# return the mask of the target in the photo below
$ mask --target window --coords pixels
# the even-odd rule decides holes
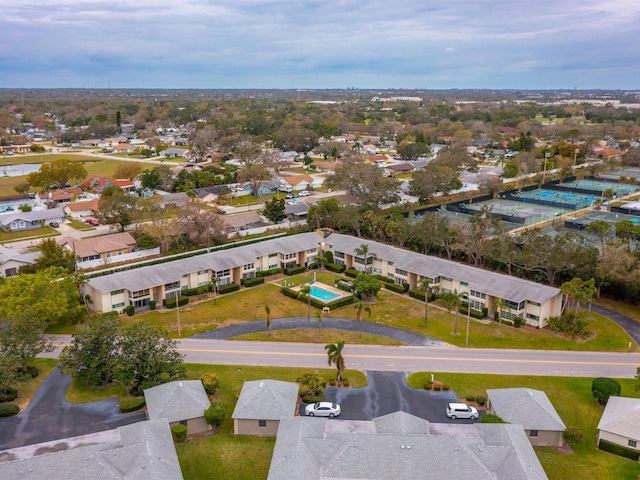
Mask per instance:
[[[215,272],[214,276],[220,278],[228,277],[230,274],[230,270],[228,269],[226,270]]]
[[[266,428],[267,425],[267,421],[265,420],[259,420],[258,422],[258,426],[261,428]]]
[[[118,290],[115,290],[111,292],[111,296],[114,296],[119,295],[124,293],[124,290],[122,289]]]
[[[628,440],[628,446],[630,447],[637,448],[637,441],[633,440]]]
[[[482,311],[483,307],[484,309],[484,304],[481,302],[473,300],[470,300],[470,308],[478,311]]]
[[[112,309],[115,310],[119,309],[125,306],[125,302],[120,302],[120,303],[112,305]]]
[[[440,283],[441,279],[441,277],[439,276],[434,278],[432,283],[435,284],[436,284]],[[427,278],[426,276],[425,278]]]
[[[165,289],[166,290],[172,290],[179,289],[180,287],[180,281],[176,281],[178,282],[172,282],[164,285]]]
[[[296,253],[292,253],[288,254],[282,254],[281,257],[282,260],[286,260],[295,259],[296,257]]]
[[[340,252],[335,252],[334,254],[334,258],[336,258],[343,259],[344,257],[344,253]]]
[[[471,296],[483,299],[487,298],[486,297],[485,293],[479,292],[474,290],[470,290],[470,294]]]
[[[375,268],[373,269],[374,273],[381,274],[382,272],[383,271],[379,268]]]
[[[188,426],[188,421],[186,420],[182,420],[178,423],[181,425]]]
[[[538,437],[538,430],[531,430],[529,436],[532,437]]]
[[[317,250],[317,248],[311,248],[313,249],[309,249],[305,252],[310,254],[312,253],[315,253]]]
[[[149,289],[143,289],[145,290],[135,291],[137,292],[132,292],[131,297],[131,298],[135,299],[137,298],[149,296]]]
[[[396,275],[408,276],[407,275],[407,271],[396,268],[395,271]]]
[[[202,270],[197,272],[198,275],[207,275],[209,271],[207,270]]]
[[[462,286],[467,286],[469,285],[468,282],[461,281],[460,284]]]
[[[526,316],[527,319],[532,320],[538,322],[539,320],[539,316],[534,315],[529,313],[527,313]]]
[[[253,270],[254,268],[254,263],[250,263],[243,266],[244,270]]]
[[[519,303],[507,300],[505,300],[505,307],[512,310],[523,310],[525,306],[525,302],[521,302]]]

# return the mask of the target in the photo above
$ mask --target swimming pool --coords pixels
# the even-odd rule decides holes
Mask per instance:
[[[331,292],[315,285],[311,285],[310,290],[310,296],[314,297],[324,302],[329,302],[334,300],[340,297],[342,295],[335,293]]]

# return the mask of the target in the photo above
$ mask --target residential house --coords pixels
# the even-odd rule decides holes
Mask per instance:
[[[101,144],[102,140],[100,139],[88,139],[84,140],[80,140],[80,145],[84,147],[97,147]]]
[[[368,421],[348,421],[333,419],[301,417],[281,419],[267,480],[291,480],[295,479],[318,480],[326,479],[339,480],[391,479],[462,480],[474,479],[543,480],[547,477],[533,449],[520,426],[507,424],[435,424],[403,412],[397,412]]]
[[[122,479],[151,480],[183,480],[182,473],[167,420],[163,419],[135,423],[121,427],[108,437],[111,441],[72,448],[65,444],[62,450],[52,451],[43,446],[40,450],[46,452],[29,458],[0,462],[0,478],[7,479],[34,480],[60,479],[71,480],[105,480]]]
[[[171,427],[180,424],[186,426],[188,435],[205,432],[211,429],[204,417],[204,411],[209,408],[210,402],[201,380],[182,380],[167,383],[143,390],[147,409],[146,413],[149,420],[166,419]]]
[[[404,163],[392,164],[387,165],[384,167],[390,174],[390,175],[395,177],[396,175],[409,173],[413,171],[414,167],[408,162],[402,162]]]
[[[224,216],[223,221],[224,226],[227,233],[232,233],[259,227],[264,224],[263,219],[257,212],[253,211]]]
[[[64,206],[64,210],[65,214],[75,219],[81,219],[87,217],[91,217],[96,216],[99,210],[99,198],[94,198],[90,200],[81,201],[70,203]]]
[[[29,153],[31,148],[31,144],[25,144],[21,145],[4,145],[0,146],[0,154],[7,154],[11,155],[10,151],[11,152],[16,153]]]
[[[282,419],[293,418],[297,413],[297,404],[299,387],[297,383],[272,380],[258,380],[244,383],[232,416],[234,423],[234,434],[241,435],[275,436]]]
[[[300,155],[298,152],[292,151],[288,151],[284,152],[280,152],[280,161],[283,162],[296,162],[300,160]]]
[[[229,195],[231,193],[231,189],[225,185],[218,185],[216,186],[198,188],[194,189],[193,192],[198,200],[208,204],[216,202],[219,198],[225,195]]]
[[[50,190],[36,194],[36,197],[44,203],[67,204],[76,199],[80,197],[83,193],[81,187],[72,187],[68,188]]]
[[[79,263],[94,260],[113,261],[117,261],[116,257],[130,253],[135,250],[136,245],[136,241],[129,232],[121,232],[112,234],[81,239],[77,239],[73,237],[64,237],[56,242],[62,247],[74,253]]]
[[[105,177],[97,176],[93,176],[78,186],[85,192],[100,193],[106,188],[110,186],[114,186],[120,188],[126,192],[130,192],[135,191],[136,187],[133,181],[126,179],[116,179],[116,180]]]
[[[257,196],[267,195],[276,193],[278,189],[278,184],[274,181],[265,181],[261,182],[256,191]]]
[[[191,198],[184,192],[178,192],[176,193],[165,194],[160,196],[160,200],[164,208],[183,208],[187,206]]]
[[[562,433],[567,429],[549,400],[545,392],[528,388],[487,389],[487,411],[500,417],[508,423],[521,425],[533,446],[541,446],[560,447],[564,445]]]
[[[640,399],[615,396],[611,396],[607,402],[598,425],[598,435],[597,440],[599,447],[601,440],[618,445],[640,453]]]
[[[0,246],[0,277],[8,277],[18,275],[20,267],[35,264],[35,260],[41,255],[40,251],[24,253],[20,253],[20,252],[8,247]]]
[[[35,201],[28,195],[12,195],[10,196],[0,197],[0,214],[9,214],[21,211],[21,208],[33,208],[35,205]]]
[[[164,158],[189,157],[187,156],[191,153],[188,149],[180,148],[170,148],[163,150],[160,152],[160,156]]]
[[[120,153],[125,154],[132,153],[136,151],[138,147],[135,146],[128,143],[118,143],[120,144],[116,144],[113,148],[114,153]]]
[[[372,154],[368,156],[368,161],[372,163],[381,164],[383,164],[389,161],[389,159],[386,155],[380,154]]]
[[[64,222],[65,218],[63,211],[59,208],[44,210],[34,210],[27,212],[20,212],[4,215],[0,215],[0,229],[7,231],[14,231],[34,229],[39,228],[51,222]]]
[[[298,221],[302,220],[306,218],[311,204],[304,202],[296,202],[294,203],[290,203],[285,205],[285,214],[290,221]]]
[[[321,185],[322,183],[321,181],[315,179],[309,175],[293,175],[289,176],[283,176],[278,179],[286,185],[290,186],[293,191],[300,191],[304,190],[313,189]]]

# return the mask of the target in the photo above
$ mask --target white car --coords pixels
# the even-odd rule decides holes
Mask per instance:
[[[298,197],[305,197],[309,196],[309,192],[305,190],[302,191],[298,193]]]
[[[450,418],[454,420],[457,418],[465,418],[469,419],[474,420],[478,418],[478,412],[476,408],[468,406],[463,403],[449,403],[446,410],[446,415]]]
[[[307,405],[305,409],[305,415],[310,416],[315,416],[336,417],[340,415],[341,411],[340,405],[334,403],[328,402],[319,402]]]

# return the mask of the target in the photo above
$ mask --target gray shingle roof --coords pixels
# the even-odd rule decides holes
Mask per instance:
[[[521,425],[525,430],[565,431],[566,427],[548,398],[545,392],[527,388],[511,388],[509,389],[499,389],[487,390],[487,394],[494,412],[504,420],[510,423]]]
[[[5,225],[9,225],[12,221],[21,220],[32,222],[41,221],[60,220],[64,218],[64,211],[60,208],[52,208],[54,209],[40,210],[35,210],[27,212],[19,212],[0,216],[0,224]]]
[[[256,258],[271,253],[280,253],[284,254],[295,253],[318,247],[320,237],[315,233],[311,232],[279,238],[187,258],[112,274],[91,279],[87,282],[98,292],[109,292],[125,288],[131,292],[180,281],[184,274],[207,269],[219,271],[255,262]]]
[[[120,441],[82,447],[45,454],[26,459],[0,463],[0,479],[43,480],[63,479],[68,480],[130,480],[182,480],[183,478],[167,420],[163,419],[140,422],[119,428]]]
[[[352,255],[363,243],[369,247],[369,254],[374,254],[379,258],[393,262],[396,268],[415,273],[423,277],[432,278],[443,276],[467,282],[470,289],[485,293],[495,297],[517,302],[528,300],[540,303],[544,303],[560,293],[559,289],[511,276],[505,275],[439,258],[418,253],[356,237],[334,233],[325,239],[325,243],[329,244],[337,251]]]
[[[355,432],[349,430],[348,425],[341,433],[333,424],[342,421],[302,417],[281,419],[269,473],[268,480],[321,479],[420,479],[449,480],[485,479],[534,480],[547,478],[522,428],[516,425],[480,424],[473,425],[476,435],[458,436],[450,434],[368,433],[361,429]],[[333,428],[324,428],[331,423]],[[417,423],[424,422],[416,418]]]
[[[298,383],[287,382],[272,380],[260,380],[256,381],[245,382],[232,415],[232,419],[250,419],[279,420],[284,417],[293,417],[296,411],[297,402],[299,387]]]
[[[171,423],[205,416],[204,411],[211,405],[202,383],[200,380],[184,380],[182,381],[174,381],[144,390],[145,401],[147,406],[148,416],[150,420],[165,418]]]
[[[634,398],[611,396],[608,401],[597,428],[601,430],[639,441],[640,441],[640,399]]]

